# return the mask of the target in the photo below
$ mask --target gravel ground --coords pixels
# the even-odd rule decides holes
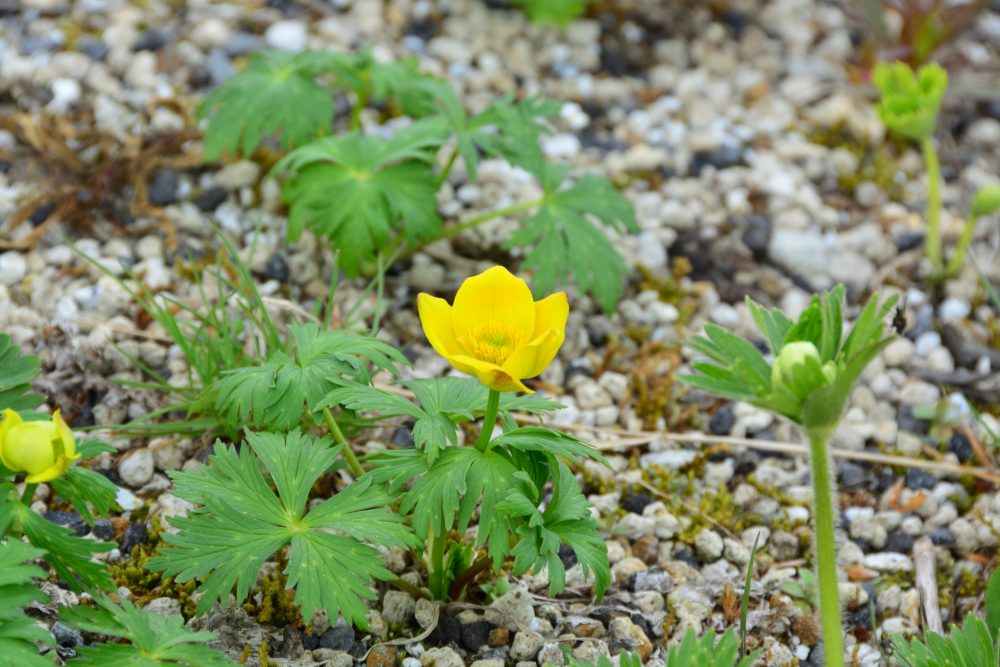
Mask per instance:
[[[609,449],[613,470],[586,466],[579,472],[606,532],[615,583],[603,602],[593,605],[578,567],[567,557],[569,592],[558,600],[545,598],[545,576],[518,578],[500,598],[439,609],[390,588],[373,607],[371,636],[319,620],[311,633],[260,620],[237,606],[190,622],[215,631],[233,658],[266,640],[275,664],[491,666],[561,664],[560,639],[582,658],[636,649],[650,665],[689,627],[722,629],[734,621],[735,598],[755,539],[761,538],[749,618],[752,645],[765,649],[760,665],[824,664],[802,572],[809,569],[811,488],[805,459],[765,450],[768,444],[800,441],[793,427],[756,408],[689,393],[672,379],[688,362],[678,343],[708,322],[752,334],[745,294],[796,315],[814,292],[842,281],[854,306],[874,288],[905,293],[909,328],[867,370],[832,445],[851,454],[893,454],[986,469],[995,457],[985,425],[1000,433],[1000,322],[973,267],[935,289],[922,278],[923,166],[916,148],[889,141],[873,110],[873,92],[847,77],[857,35],[838,5],[814,0],[707,3],[655,0],[608,0],[562,31],[529,24],[521,13],[476,0],[349,0],[249,3],[24,0],[21,11],[0,15],[0,241],[25,247],[0,252],[0,329],[44,362],[38,385],[77,427],[125,423],[161,405],[162,397],[123,388],[113,381],[141,377],[124,352],[180,378],[185,362],[115,282],[68,250],[66,239],[116,273],[124,261],[151,291],[198,299],[184,263],[212,248],[214,222],[241,247],[263,294],[309,307],[327,291],[333,256],[310,236],[288,246],[277,185],[252,161],[202,165],[191,112],[199,97],[234,73],[247,53],[259,48],[348,50],[371,44],[377,56],[417,55],[426,70],[449,77],[472,110],[507,92],[539,93],[564,103],[543,150],[553,159],[606,173],[634,203],[641,234],[614,241],[636,273],[614,316],[606,317],[588,298],[572,293],[566,344],[541,381],[565,407],[554,420]],[[858,665],[886,665],[887,636],[921,626],[920,595],[914,585],[914,544],[923,535],[932,541],[945,623],[976,607],[1000,534],[1000,496],[987,478],[838,457],[845,630]],[[413,353],[412,376],[437,376],[448,370],[422,338],[413,303],[420,289],[453,290],[467,276],[505,257],[500,245],[512,223],[501,218],[449,242],[436,243],[389,273],[384,335]],[[203,443],[176,438],[130,439],[111,435],[118,452],[97,462],[122,489],[121,548],[113,560],[147,539],[147,522],[187,511],[163,473],[195,464]],[[940,120],[946,232],[957,233],[972,193],[1000,175],[1000,97],[979,99],[956,86]],[[537,196],[535,186],[504,164],[487,161],[474,185],[460,166],[452,172],[439,207],[449,219]],[[953,48],[969,70],[997,68],[1000,11],[993,11]],[[981,222],[973,249],[986,278],[1000,285],[1000,237],[995,218]],[[64,136],[90,178],[87,197],[71,194],[74,174],[47,136]],[[686,432],[753,439],[762,447],[723,448],[664,436]],[[420,574],[401,554],[386,554],[391,568],[405,578]],[[56,635],[70,651],[83,638],[59,627]],[[348,304],[363,286],[347,284],[337,294]],[[966,397],[985,408],[981,424],[972,417]],[[43,196],[54,191],[66,208],[45,207]],[[138,172],[147,192],[134,192],[127,174]],[[150,603],[169,612],[180,605],[163,596]],[[377,448],[393,434],[386,431],[364,445]],[[113,166],[94,175],[85,168],[94,162]],[[369,648],[388,638],[414,640]]]

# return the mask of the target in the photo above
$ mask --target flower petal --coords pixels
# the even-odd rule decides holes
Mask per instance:
[[[64,449],[64,455],[67,459],[67,463],[79,459],[81,455],[77,451],[72,431],[63,419],[61,415],[61,410],[58,409],[53,412],[52,421],[56,426],[58,434],[61,437]]]
[[[33,475],[45,470],[58,463],[54,454],[52,440],[53,434],[51,429],[46,428],[46,422],[24,422],[6,430],[2,447],[4,463],[10,470],[26,472]]]
[[[456,340],[453,325],[453,308],[443,299],[421,292],[418,296],[418,310],[421,323],[426,337],[436,351],[442,356],[447,358],[459,352],[461,348]]]
[[[512,376],[520,379],[536,377],[542,373],[549,365],[563,343],[564,337],[562,330],[551,329],[533,341],[516,349],[505,362],[503,368]]]
[[[558,292],[534,303],[535,311],[535,324],[532,341],[550,330],[565,331],[569,310],[568,299],[565,292]]]
[[[15,426],[20,425],[23,421],[19,414],[14,410],[7,408],[3,412],[0,422],[0,460],[6,468],[15,471],[13,464],[6,456],[6,448],[7,435]]]
[[[459,289],[454,300],[453,313],[454,332],[457,339],[473,339],[476,333],[485,325],[498,322],[523,336],[522,340],[530,340],[535,328],[535,309],[532,294],[526,283],[501,266],[496,266],[465,280]]]
[[[448,360],[459,370],[472,375],[489,388],[501,392],[520,391],[528,393],[534,393],[534,391],[524,385],[519,378],[512,377],[505,369],[485,361],[481,361],[472,357],[463,355],[458,355]]]

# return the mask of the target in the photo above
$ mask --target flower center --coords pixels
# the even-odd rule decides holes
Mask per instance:
[[[522,344],[523,335],[512,327],[503,323],[489,323],[482,326],[471,335],[469,340],[463,341],[471,356],[477,359],[498,365],[502,365],[516,348]]]

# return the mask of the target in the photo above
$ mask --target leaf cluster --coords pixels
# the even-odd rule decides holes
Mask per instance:
[[[532,98],[516,101],[510,96],[499,98],[477,114],[469,114],[449,81],[421,72],[415,58],[385,63],[376,61],[368,50],[352,54],[263,52],[254,56],[244,69],[209,95],[199,110],[207,122],[205,158],[214,159],[224,152],[251,153],[265,138],[278,136],[280,147],[291,151],[275,165],[272,173],[284,177],[282,197],[289,206],[289,239],[295,241],[306,228],[330,240],[339,253],[341,268],[351,277],[371,269],[378,256],[391,257],[396,250],[418,248],[446,233],[437,211],[437,194],[456,158],[461,157],[470,180],[476,181],[482,157],[500,158],[536,177],[543,186],[544,197],[537,211],[507,245],[530,248],[524,267],[537,271],[535,288],[543,293],[572,277],[580,289],[592,293],[609,312],[621,294],[628,268],[608,241],[600,226],[619,232],[638,232],[630,204],[604,178],[586,174],[572,183],[566,169],[546,162],[539,139],[548,130],[546,121],[559,113],[559,104]],[[413,119],[411,124],[394,131],[361,132],[360,110],[372,102]],[[535,19],[561,22],[581,10],[586,0],[547,1],[526,6]],[[356,101],[348,131],[330,136],[335,92],[350,91]],[[438,152],[452,142],[452,157],[442,172],[434,173]]]
[[[31,580],[46,577],[42,569],[26,562],[42,556],[44,552],[14,539],[9,539],[0,543],[0,667],[51,667],[51,661],[39,655],[36,643],[54,645],[54,640],[49,632],[25,615],[22,609],[30,603],[47,601],[46,597]]]
[[[40,366],[40,359],[36,356],[20,356],[20,347],[13,344],[8,334],[0,334],[0,411],[7,409],[18,411],[30,410],[38,406],[44,401],[44,397],[39,394],[31,392],[31,383],[38,374]]]
[[[819,362],[807,361],[795,366],[794,373],[802,376],[802,383],[815,388],[805,399],[772,383],[772,366],[754,344],[713,324],[705,325],[705,336],[696,336],[686,344],[709,359],[694,362],[691,367],[699,373],[681,376],[682,380],[699,389],[735,400],[742,401],[782,414],[808,429],[824,429],[835,427],[841,416],[849,393],[866,367],[893,338],[885,334],[884,322],[896,302],[895,295],[880,303],[877,293],[871,297],[847,336],[843,338],[841,304],[844,297],[844,286],[838,286],[826,294],[814,296],[810,304],[794,322],[777,308],[769,310],[748,298],[747,305],[772,354],[779,359],[784,346],[794,342],[806,342],[814,345],[819,354]],[[825,376],[820,367],[829,362],[835,365],[836,373],[833,382]]]
[[[313,485],[333,464],[341,447],[294,431],[286,435],[248,431],[242,450],[217,442],[208,465],[196,471],[172,473],[176,495],[199,506],[189,516],[169,519],[178,532],[163,535],[167,546],[148,565],[182,582],[200,579],[198,613],[206,612],[215,602],[225,603],[234,588],[237,601],[243,601],[256,583],[261,566],[281,550],[288,549],[287,586],[296,590],[295,599],[308,623],[318,609],[326,609],[332,618],[341,613],[347,621],[365,628],[367,609],[361,600],[375,599],[372,581],[394,577],[382,564],[377,551],[370,545],[409,546],[414,538],[398,516],[388,509],[396,497],[365,478],[307,510],[307,503]]]
[[[946,70],[934,63],[925,65],[915,72],[904,62],[878,63],[873,72],[872,81],[881,93],[881,100],[876,110],[883,123],[892,130],[911,139],[919,141],[932,138],[941,103],[948,86],[948,76]]]
[[[995,570],[988,582],[985,597],[986,616],[985,621],[974,614],[969,614],[961,626],[952,625],[948,636],[929,631],[923,639],[909,639],[899,636],[892,637],[897,657],[908,667],[971,667],[1000,665],[1000,570]]]
[[[508,555],[515,555],[514,574],[548,567],[551,595],[559,592],[565,585],[564,567],[557,554],[562,543],[573,549],[585,574],[594,573],[596,594],[599,598],[610,583],[606,546],[601,539],[589,505],[563,460],[578,461],[584,457],[605,463],[602,455],[571,436],[539,427],[514,428],[494,439],[484,451],[470,447],[449,447],[439,452],[431,464],[426,450],[408,449],[382,452],[370,457],[374,480],[388,484],[389,492],[401,495],[400,513],[409,516],[416,535],[444,535],[453,529],[465,532],[478,510],[477,545],[484,546],[496,569]],[[551,498],[543,493],[551,481]],[[510,535],[517,537],[512,549]]]
[[[483,416],[489,390],[476,379],[461,377],[445,377],[441,378],[408,380],[400,383],[415,394],[416,404],[403,396],[361,384],[350,384],[333,390],[318,404],[317,408],[338,406],[355,411],[378,412],[382,418],[405,417],[413,419],[412,434],[415,446],[424,452],[428,465],[433,465],[442,450],[458,444],[458,429],[460,424]],[[511,424],[510,413],[516,411],[532,414],[540,414],[563,407],[558,403],[535,396],[520,396],[510,393],[501,395],[500,410]]]
[[[526,14],[533,22],[545,24],[553,24],[564,28],[570,22],[583,14],[590,0],[513,0],[513,4],[522,6]]]
[[[687,667],[691,665],[698,665],[704,667],[750,667],[758,657],[759,651],[741,658],[738,635],[731,629],[718,636],[711,629],[699,639],[693,629],[689,627],[680,644],[671,646],[664,659],[665,667]]]
[[[185,627],[184,620],[179,614],[166,616],[145,611],[123,598],[118,604],[104,596],[96,596],[96,607],[77,606],[63,610],[61,614],[65,622],[82,630],[124,640],[129,643],[112,642],[85,646],[77,649],[78,657],[71,663],[80,667],[230,667],[234,665],[221,652],[205,644],[216,636],[210,632],[193,632]]]
[[[93,561],[93,555],[111,550],[115,544],[76,537],[68,527],[51,523],[19,501],[15,487],[9,482],[0,483],[0,536],[7,534],[15,521],[32,545],[45,552],[45,561],[55,572],[57,576],[75,591],[113,590],[113,583],[103,564]],[[96,499],[97,506],[103,506],[107,499],[101,489],[86,497]],[[86,511],[86,502],[82,506]]]
[[[290,325],[291,352],[276,351],[262,364],[235,368],[224,373],[211,389],[215,408],[234,430],[247,425],[253,428],[278,431],[292,430],[301,423],[304,411],[317,412],[321,400],[336,387],[348,384],[365,386],[371,381],[372,369],[398,374],[398,364],[407,364],[406,358],[393,347],[372,337],[341,330],[325,330],[313,323]]]

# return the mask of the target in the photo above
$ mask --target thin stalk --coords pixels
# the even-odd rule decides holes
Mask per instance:
[[[445,599],[446,590],[444,584],[445,567],[444,562],[445,543],[447,538],[447,531],[444,530],[443,526],[439,526],[440,534],[433,534],[430,538],[429,560],[427,564],[428,568],[428,586],[434,598],[440,600]]]
[[[34,496],[37,487],[37,483],[26,483],[21,499],[21,503],[25,505],[30,506]]]
[[[840,603],[839,599],[834,531],[833,486],[828,448],[825,436],[809,433],[814,500],[817,570],[821,626],[824,645],[825,664],[829,667],[843,667],[844,659]]]
[[[412,584],[405,580],[400,578],[395,578],[389,582],[401,590],[408,593],[412,596],[427,599],[432,599],[425,590]]]
[[[924,155],[928,181],[928,195],[926,216],[927,220],[927,232],[925,242],[926,254],[931,263],[933,280],[937,280],[941,278],[943,271],[940,224],[941,200],[941,182],[940,167],[937,152],[932,138],[928,137],[923,140],[921,144]]]
[[[946,270],[946,276],[956,276],[963,266],[967,251],[972,239],[977,218],[970,214],[967,219],[961,235]]]
[[[483,213],[472,217],[443,229],[440,235],[432,239],[409,246],[400,251],[399,246],[403,244],[401,240],[393,248],[393,252],[399,252],[398,259],[403,259],[421,250],[432,243],[455,236],[467,230],[493,219],[526,211],[539,207],[544,203],[544,197],[515,204]]]
[[[360,129],[361,125],[361,115],[363,108],[367,105],[368,92],[366,88],[357,93],[357,100],[352,110],[350,124],[350,130],[355,131]]]
[[[440,187],[447,179],[456,161],[459,154],[458,148],[456,145],[452,150],[444,167],[438,178],[438,186]]]
[[[492,389],[490,389],[486,411],[481,431],[475,444],[476,449],[484,453],[488,447],[496,422],[499,409],[500,392]]]
[[[324,421],[335,442],[342,445],[342,452],[355,477],[360,477],[364,472],[359,461],[350,446],[328,408],[323,408],[322,413]]]

